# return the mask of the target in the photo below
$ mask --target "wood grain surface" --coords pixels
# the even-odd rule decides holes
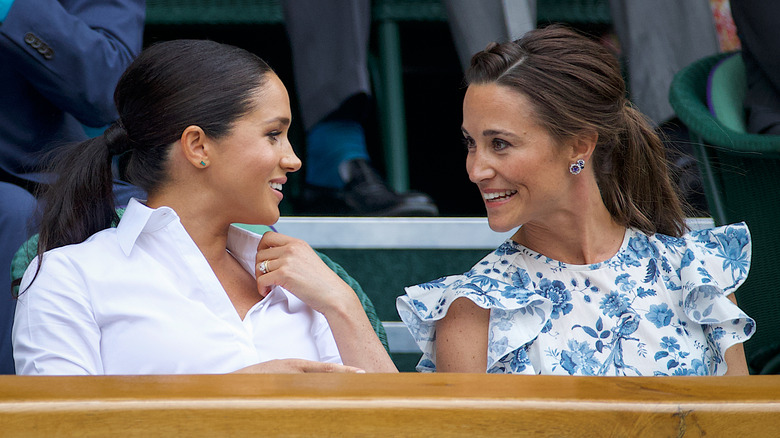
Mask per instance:
[[[0,376],[0,437],[186,436],[191,437],[252,436],[574,436],[578,437],[633,436],[778,436],[780,432],[780,376],[710,377],[581,377],[409,373],[405,374],[209,375],[57,377]]]

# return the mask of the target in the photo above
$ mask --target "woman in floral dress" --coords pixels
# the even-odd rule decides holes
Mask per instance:
[[[463,133],[467,150],[467,172],[483,196],[491,229],[502,232],[520,227],[513,236],[466,273],[407,288],[397,302],[399,313],[424,352],[417,370],[430,371],[581,375],[703,375],[748,374],[742,343],[755,332],[755,322],[737,307],[733,294],[748,275],[751,253],[750,235],[744,223],[688,233],[683,205],[671,179],[663,144],[641,113],[630,106],[617,60],[600,45],[564,27],[552,26],[530,32],[518,41],[492,45],[474,56],[465,77],[469,85],[463,103]]]

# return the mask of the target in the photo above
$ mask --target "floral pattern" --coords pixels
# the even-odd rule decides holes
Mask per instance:
[[[569,265],[549,258],[508,240],[464,274],[442,278],[405,289],[407,294],[397,299],[398,312],[424,353],[418,371],[435,371],[435,321],[444,317],[454,299],[464,297],[490,311],[487,373],[559,374],[569,375],[718,375],[726,372],[723,355],[728,347],[751,338],[756,323],[727,298],[747,277],[750,265],[751,247],[749,231],[744,223],[690,232],[679,238],[657,234],[650,236],[628,228],[620,251],[607,261],[590,265]]]

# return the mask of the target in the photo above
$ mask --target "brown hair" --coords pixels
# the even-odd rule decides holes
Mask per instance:
[[[539,123],[556,139],[564,140],[588,130],[598,133],[598,142],[591,160],[603,202],[615,221],[623,225],[636,228],[648,234],[660,233],[678,237],[686,231],[684,205],[672,180],[664,145],[645,116],[633,107],[626,97],[626,87],[616,58],[598,43],[563,26],[555,25],[530,31],[522,39],[501,44],[492,43],[485,50],[474,55],[465,76],[468,84],[496,83],[520,92],[531,100]]]

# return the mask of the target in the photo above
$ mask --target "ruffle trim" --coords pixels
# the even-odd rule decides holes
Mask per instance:
[[[513,263],[493,265],[490,260],[496,258],[496,254],[513,246],[508,242],[479,262],[471,271],[461,275],[448,276],[431,282],[405,288],[407,295],[397,298],[397,311],[423,352],[423,356],[417,367],[418,372],[435,372],[435,323],[446,315],[452,302],[461,297],[469,299],[481,308],[490,310],[488,363],[487,370],[491,368],[502,358],[514,350],[535,339],[550,319],[553,303],[548,299],[539,295],[533,290],[531,281],[525,271]],[[499,330],[508,326],[514,327],[509,331]]]
[[[692,322],[704,326],[705,334],[714,354],[710,367],[710,374],[722,374],[719,364],[725,364],[724,357],[725,351],[733,345],[746,341],[755,333],[756,323],[727,297],[736,291],[744,282],[748,276],[752,254],[752,245],[749,230],[744,222],[715,228],[688,233],[690,239],[686,250],[683,254],[679,269],[680,282],[683,290],[683,311]]]
[[[482,308],[490,310],[489,344],[487,366],[488,371],[506,355],[534,340],[551,320],[553,302],[534,291],[524,268],[512,262],[518,256],[502,258],[502,254],[514,247],[511,242],[506,242],[465,274],[451,276],[406,288],[406,296],[397,297],[398,314],[423,352],[423,356],[416,370],[423,372],[435,372],[435,323],[446,315],[451,304],[456,298],[466,297]],[[749,339],[755,331],[755,322],[726,297],[739,287],[747,277],[751,253],[750,236],[746,224],[741,223],[712,229],[692,232],[681,238],[686,243],[678,250],[660,247],[664,257],[675,259],[678,251],[680,260],[670,260],[677,269],[683,291],[683,311],[692,322],[705,326],[705,334],[715,354],[709,372],[714,375],[723,361],[723,354],[731,346]],[[508,259],[510,263],[499,263]]]

